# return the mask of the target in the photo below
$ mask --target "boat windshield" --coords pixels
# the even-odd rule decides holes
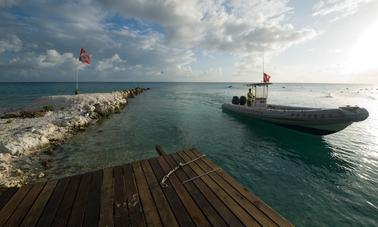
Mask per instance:
[[[266,99],[268,96],[268,87],[267,85],[265,86],[256,86],[254,87],[255,93],[255,97],[258,98],[262,98]]]

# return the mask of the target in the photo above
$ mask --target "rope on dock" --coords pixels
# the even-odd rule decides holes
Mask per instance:
[[[202,158],[206,156],[207,155],[202,155],[194,159],[184,163],[180,162],[177,166],[168,172],[162,179],[160,183],[161,187],[163,188],[167,188],[168,186],[168,184],[166,182],[171,175],[180,168],[184,167],[185,166]]]
[[[219,170],[221,170],[221,168],[218,168],[214,169],[210,171],[204,173],[200,175],[193,177],[182,182],[182,184],[184,184],[196,179],[207,175],[211,173],[215,172]]]

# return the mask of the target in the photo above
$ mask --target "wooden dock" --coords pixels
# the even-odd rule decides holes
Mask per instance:
[[[294,226],[285,219],[255,195],[247,190],[233,178],[208,159],[195,150],[187,150],[150,159],[65,178],[6,190],[0,196],[0,226],[124,226]],[[168,177],[165,188],[161,183],[162,178],[180,163],[186,163],[194,159],[196,160],[179,168]]]

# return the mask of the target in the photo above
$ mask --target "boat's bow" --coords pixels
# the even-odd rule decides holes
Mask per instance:
[[[350,106],[347,106],[343,107],[339,107],[339,111],[340,109],[344,115],[350,119],[350,121],[355,122],[363,121],[363,120],[367,119],[369,115],[368,111],[364,108],[361,108],[357,106],[352,107]]]

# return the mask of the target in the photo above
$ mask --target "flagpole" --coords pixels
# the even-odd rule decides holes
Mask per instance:
[[[263,62],[262,66],[263,80],[264,84],[265,82],[265,74],[264,76],[265,72],[264,74],[265,68],[264,70],[265,64],[265,52],[263,49],[263,55],[262,64]],[[265,86],[263,86],[263,95],[265,98]]]
[[[265,60],[264,59],[265,59],[264,52],[263,50],[263,62],[262,69],[264,75],[264,64]]]
[[[76,69],[76,89],[75,94],[78,94],[79,93],[78,86],[78,69]]]
[[[78,62],[79,64],[83,63],[86,64],[90,64],[90,57],[91,59],[90,55],[88,55],[84,48],[81,48],[80,51],[79,62]],[[76,68],[76,89],[75,94],[79,94],[78,83],[78,74],[79,68]]]

